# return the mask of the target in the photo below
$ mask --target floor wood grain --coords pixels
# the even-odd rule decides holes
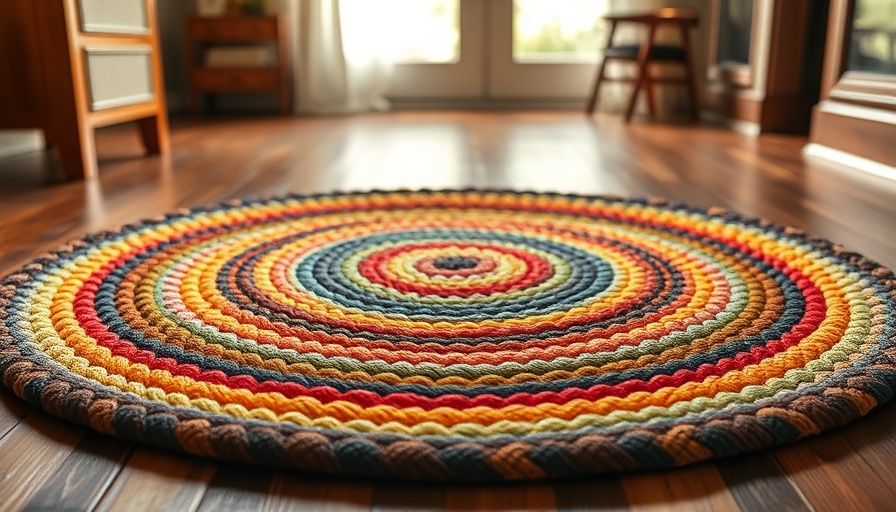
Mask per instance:
[[[42,511],[50,511],[59,510],[63,504],[81,504],[87,509],[94,508],[120,470],[124,462],[130,455],[133,450],[132,446],[123,442],[109,439],[101,434],[90,432],[78,443],[52,475],[42,481],[35,494],[25,506],[25,510]]]
[[[633,196],[661,196],[703,207],[717,205],[797,227],[838,242],[896,269],[896,182],[806,160],[799,153],[806,139],[788,136],[746,137],[712,126],[635,123],[626,127],[616,116],[586,117],[576,113],[527,112],[511,113],[401,112],[346,117],[221,119],[173,123],[173,153],[167,157],[143,157],[140,142],[129,126],[104,129],[97,135],[101,177],[93,182],[67,182],[51,153],[37,152],[0,160],[0,275],[70,239],[174,210],[236,198],[340,190],[483,187]],[[896,492],[896,407],[886,406],[854,424],[792,446],[674,470],[544,483],[489,486],[414,485],[350,481],[263,468],[248,468],[132,445],[60,421],[26,404],[4,388],[0,390],[0,511],[37,510],[165,511],[296,510],[364,511],[434,510],[705,510],[816,511],[893,510]]]
[[[136,448],[128,460],[121,468],[114,481],[102,496],[95,510],[113,512],[140,512],[190,510],[195,510],[205,494],[217,466],[214,462],[188,456],[145,448]]]

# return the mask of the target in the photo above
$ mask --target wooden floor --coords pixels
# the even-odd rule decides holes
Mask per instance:
[[[171,158],[142,158],[135,130],[116,128],[99,133],[100,179],[89,183],[65,183],[51,153],[34,153],[0,161],[0,275],[68,239],[175,209],[235,198],[343,189],[481,187],[665,197],[701,206],[720,205],[795,226],[840,243],[896,269],[896,183],[842,169],[806,164],[800,157],[803,138],[776,136],[748,138],[718,128],[638,123],[626,127],[614,116],[587,118],[577,113],[397,113],[338,118],[296,119],[246,119],[174,124]],[[11,510],[365,510],[789,510],[850,511],[896,510],[896,405],[886,406],[851,426],[780,449],[669,471],[609,476],[566,482],[480,487],[474,486],[375,484],[257,468],[239,467],[128,444],[76,427],[33,409],[4,388],[0,392],[0,511]]]

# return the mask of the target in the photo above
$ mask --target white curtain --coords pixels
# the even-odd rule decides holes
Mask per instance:
[[[381,8],[377,10],[376,1],[366,0],[282,0],[273,9],[285,11],[292,23],[294,82],[297,113],[337,114],[389,109],[384,95],[388,88],[392,67],[388,50],[381,42],[384,38],[378,37],[378,32],[389,29]]]

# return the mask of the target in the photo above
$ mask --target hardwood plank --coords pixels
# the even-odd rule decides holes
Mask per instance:
[[[33,408],[29,407],[27,403],[20,399],[7,389],[3,388],[0,391],[0,441],[24,418],[33,411]]]
[[[555,483],[554,488],[558,512],[575,512],[595,510],[606,511],[625,511],[629,510],[625,493],[618,476],[610,475],[591,478],[587,480],[568,483]]]
[[[882,478],[842,436],[839,431],[804,440],[796,444],[776,450],[775,457],[797,485],[812,507],[818,512],[841,511],[847,506],[854,510],[889,510],[896,501],[896,494],[891,485]]]
[[[703,463],[682,468],[674,471],[645,473],[621,476],[621,482],[631,510],[636,511],[704,511],[708,512],[741,510],[736,501],[727,488],[724,480],[712,463]]]
[[[196,510],[217,467],[216,463],[185,455],[161,452],[146,448],[138,448],[128,460],[96,508],[100,512],[147,512],[163,510],[190,511]]]
[[[369,483],[334,480],[316,476],[302,476],[288,472],[279,472],[271,482],[266,501],[261,509],[265,512],[285,512],[295,510],[312,510],[324,512],[358,512],[371,510],[374,486]]]
[[[896,410],[892,407],[886,407],[881,410],[874,412],[868,417],[856,423],[852,428],[844,429],[841,433],[849,444],[875,474],[879,475],[889,490],[893,491],[896,486],[896,444],[893,434],[896,429]]]
[[[243,467],[232,464],[221,464],[215,473],[197,509],[201,512],[235,512],[249,510],[261,510],[265,503],[267,491],[270,486],[273,475],[272,470],[259,467]]]
[[[35,413],[29,415],[0,441],[0,494],[3,498],[4,510],[21,510],[35,494],[41,491],[44,482],[48,481],[63,464],[84,436],[84,431],[65,422],[42,413]]]
[[[376,512],[397,511],[444,511],[446,507],[446,491],[444,486],[419,484],[395,485],[382,484],[375,487],[373,497],[371,510]]]
[[[31,511],[74,510],[93,510],[101,497],[121,468],[121,466],[133,450],[133,446],[122,441],[115,440],[98,433],[88,432],[61,464],[41,485],[38,491],[25,506],[25,510]]]
[[[487,511],[500,509],[507,510],[530,511],[557,511],[556,499],[552,485],[545,483],[537,482],[528,484],[522,483],[491,487],[451,487],[446,491],[445,496],[446,505],[445,510],[450,511]]]
[[[716,466],[731,494],[742,510],[808,511],[813,510],[787,474],[768,451],[717,461]]]

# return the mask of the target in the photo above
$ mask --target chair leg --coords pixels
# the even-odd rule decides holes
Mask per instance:
[[[631,92],[628,105],[624,116],[624,120],[627,124],[630,122],[634,112],[637,102],[637,100],[640,89],[642,86],[643,79],[639,77],[634,83],[633,89]]]
[[[689,95],[690,111],[691,118],[694,120],[698,120],[700,116],[699,111],[699,102],[698,98],[697,87],[693,76],[688,76],[687,82],[687,86]],[[689,70],[689,75],[692,73]]]
[[[647,38],[641,46],[638,58],[638,69],[635,84],[631,94],[629,102],[624,119],[626,123],[629,123],[633,115],[637,101],[638,95],[640,90],[645,84],[649,82],[648,71],[650,56],[657,29],[656,24],[650,24]]]
[[[684,64],[686,75],[686,84],[689,97],[690,113],[693,120],[699,120],[699,102],[696,83],[694,73],[694,69],[692,57],[688,27],[682,25],[680,29],[681,31],[681,37],[684,54]]]
[[[600,65],[590,99],[586,107],[586,112],[589,114],[593,114],[596,109],[600,88],[605,76],[606,65],[608,59],[604,57]],[[616,22],[611,20],[608,35],[604,50],[605,51],[612,46],[613,39],[616,29]]]
[[[645,80],[644,86],[648,101],[648,105],[649,111],[651,118],[656,118],[658,110],[656,96],[654,88],[654,84],[650,78],[649,73]]]
[[[595,112],[598,99],[600,88],[603,81],[607,60],[605,57],[600,64],[594,86],[588,103],[586,109],[586,111],[589,115]]]

